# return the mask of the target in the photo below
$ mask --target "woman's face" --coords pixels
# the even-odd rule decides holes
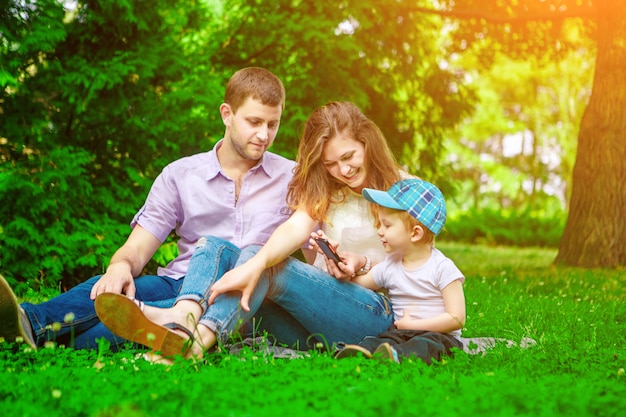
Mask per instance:
[[[365,148],[363,143],[341,133],[324,143],[323,152],[322,150],[321,162],[329,174],[336,179],[345,184],[353,190],[360,193],[362,189],[366,186],[366,179],[367,173],[365,167]]]

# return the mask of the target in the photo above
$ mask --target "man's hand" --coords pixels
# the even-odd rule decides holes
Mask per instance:
[[[134,297],[136,290],[133,277],[128,266],[124,266],[123,264],[111,264],[106,273],[95,283],[91,290],[90,297],[93,301],[99,295],[103,293],[114,293],[125,294],[129,297]]]
[[[251,296],[260,278],[263,268],[259,269],[251,260],[227,272],[217,281],[212,285],[208,302],[210,306],[219,295],[235,291],[241,293],[241,299],[240,303],[243,311],[250,312],[249,301]]]
[[[106,293],[114,293],[125,294],[129,297],[134,297],[136,292],[134,277],[139,275],[144,267],[154,254],[161,244],[160,240],[139,225],[136,225],[123,246],[119,248],[113,256],[105,274],[98,280],[91,290],[90,297],[93,301],[99,294]]]

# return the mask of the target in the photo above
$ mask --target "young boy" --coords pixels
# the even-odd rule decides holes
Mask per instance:
[[[377,232],[388,255],[383,262],[374,266],[367,274],[354,276],[351,280],[371,290],[388,289],[395,318],[394,327],[376,337],[368,336],[357,345],[347,345],[336,353],[337,358],[354,356],[360,353],[367,357],[378,356],[399,362],[401,357],[418,357],[429,365],[433,359],[440,360],[442,355],[450,355],[452,347],[463,348],[459,339],[466,316],[465,302],[463,288],[464,276],[451,260],[434,247],[434,238],[443,228],[446,218],[446,205],[442,193],[435,185],[419,179],[406,179],[395,183],[387,192],[364,188],[362,192],[366,199],[375,204],[378,217]]]

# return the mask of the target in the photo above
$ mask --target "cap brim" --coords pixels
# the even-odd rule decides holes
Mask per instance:
[[[362,191],[364,198],[369,201],[388,208],[400,210],[405,210],[385,191],[376,190],[372,189],[364,188]]]

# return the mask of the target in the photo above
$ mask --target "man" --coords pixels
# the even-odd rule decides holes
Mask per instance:
[[[9,342],[21,338],[34,348],[52,340],[82,349],[97,348],[96,340],[103,337],[110,341],[113,349],[125,341],[113,335],[97,318],[93,300],[104,292],[122,293],[141,301],[163,306],[175,298],[182,284],[196,243],[201,237],[209,235],[224,239],[241,248],[251,245],[263,245],[272,232],[292,214],[286,204],[286,196],[294,162],[267,151],[276,137],[285,101],[285,90],[280,80],[268,70],[251,66],[237,71],[228,82],[220,113],[225,126],[224,137],[211,151],[183,158],[168,165],[156,179],[144,204],[131,222],[132,230],[127,240],[114,254],[104,275],[97,276],[46,302],[37,305],[28,303],[19,304],[7,282],[0,275],[0,336]],[[179,255],[165,267],[157,269],[157,275],[140,276],[142,270],[173,229],[177,233]]]

